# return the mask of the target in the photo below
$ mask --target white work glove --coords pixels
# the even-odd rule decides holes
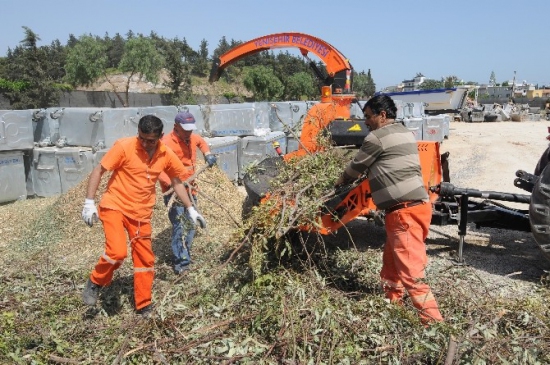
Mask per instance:
[[[206,229],[206,222],[202,215],[199,214],[194,207],[191,207],[187,208],[188,213],[191,219],[195,225],[199,224],[200,227],[204,229],[205,227]]]
[[[86,224],[90,227],[92,227],[94,222],[98,222],[98,212],[93,199],[85,199],[84,207],[82,213],[82,218]]]

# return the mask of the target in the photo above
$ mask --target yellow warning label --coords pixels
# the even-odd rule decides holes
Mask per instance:
[[[361,128],[359,124],[355,124],[355,125],[348,129],[348,131],[352,132],[361,131]]]

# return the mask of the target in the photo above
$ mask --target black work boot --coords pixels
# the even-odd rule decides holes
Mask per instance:
[[[138,315],[145,319],[151,318],[153,314],[153,304],[150,304],[136,311]]]
[[[98,297],[100,288],[102,288],[100,286],[92,282],[89,278],[82,294],[82,298],[85,304],[89,306],[93,306],[96,304]]]

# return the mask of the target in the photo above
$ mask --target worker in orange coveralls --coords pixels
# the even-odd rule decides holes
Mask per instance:
[[[102,221],[105,235],[105,249],[85,286],[82,296],[85,304],[92,306],[96,304],[100,288],[110,284],[115,270],[120,267],[127,255],[127,233],[129,238],[134,269],[134,290],[135,308],[138,314],[148,317],[152,312],[152,287],[154,276],[154,254],[152,250],[151,238],[152,230],[150,221],[156,197],[155,185],[160,173],[164,171],[170,176],[174,190],[187,209],[193,222],[199,222],[204,228],[206,224],[204,218],[194,208],[179,177],[185,174],[185,168],[173,151],[161,142],[163,123],[157,116],[145,115],[138,122],[138,136],[118,139],[90,174],[84,207],[82,213],[83,220],[91,227],[98,218]],[[99,205],[99,214],[94,200],[102,175],[107,171],[113,171]]]
[[[186,172],[184,176],[179,176],[180,180],[184,181],[194,174],[196,169],[196,162],[197,148],[203,153],[206,163],[211,167],[215,164],[217,159],[215,155],[211,153],[207,143],[199,134],[193,134],[193,131],[197,129],[194,116],[189,112],[183,111],[176,114],[173,131],[162,138],[162,142],[173,150],[186,168]],[[172,224],[172,235],[171,244],[174,257],[174,272],[179,275],[187,271],[191,263],[191,258],[190,253],[195,233],[194,226],[188,224],[190,218],[186,208],[176,203],[172,205],[168,213],[169,218]],[[159,177],[160,186],[164,194],[170,189],[171,182],[168,176],[163,172]],[[173,194],[164,195],[164,201],[167,206]],[[197,202],[195,189],[192,193],[195,204]]]
[[[432,215],[432,207],[426,190],[423,183],[417,144],[414,135],[403,125],[395,120],[397,108],[390,96],[380,95],[368,100],[363,109],[366,124],[371,131],[364,140],[360,150],[336,182],[336,186],[354,181],[366,171],[370,183],[372,198],[378,209],[385,210],[385,224],[387,237],[383,254],[383,265],[380,276],[386,296],[392,302],[401,304],[406,290],[414,306],[419,310],[420,318],[424,324],[435,321],[444,321],[429,285],[424,281],[427,262],[426,250],[424,241],[427,237]]]

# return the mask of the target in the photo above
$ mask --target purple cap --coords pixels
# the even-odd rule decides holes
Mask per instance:
[[[197,128],[195,124],[195,119],[193,115],[191,113],[184,111],[185,112],[180,112],[176,115],[175,120],[176,123],[179,123],[184,130],[189,131],[196,130]]]

